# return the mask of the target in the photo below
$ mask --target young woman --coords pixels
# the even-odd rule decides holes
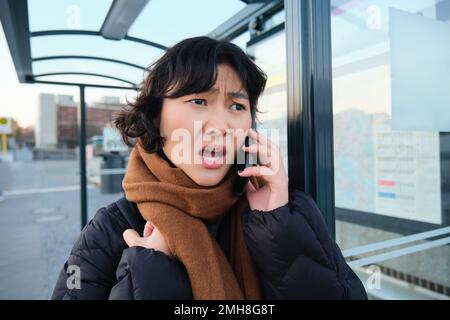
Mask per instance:
[[[363,285],[346,263],[338,247],[329,235],[318,208],[312,198],[305,193],[288,187],[288,179],[278,147],[265,136],[251,129],[257,110],[257,101],[265,86],[266,76],[236,45],[204,37],[198,37],[184,40],[168,50],[151,68],[135,102],[114,120],[126,143],[133,146],[123,184],[125,197],[99,210],[82,232],[61,272],[53,293],[53,299],[367,299]],[[240,148],[245,152],[256,155],[259,163],[240,171],[235,170]],[[234,185],[246,178],[245,195],[239,198],[234,192]],[[79,268],[79,285],[68,286],[74,265]],[[243,143],[247,134],[254,140],[247,148]]]

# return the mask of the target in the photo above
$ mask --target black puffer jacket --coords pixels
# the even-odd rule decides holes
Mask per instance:
[[[367,295],[361,282],[346,263],[339,248],[329,235],[319,209],[311,197],[302,191],[290,189],[290,203],[268,212],[248,211],[244,216],[244,233],[249,251],[257,267],[265,299],[366,299]],[[186,270],[180,262],[152,249],[137,247],[128,248],[122,237],[124,230],[131,228],[142,234],[145,223],[135,204],[122,199],[98,211],[95,216],[83,230],[60,274],[51,299],[192,299],[192,293]],[[230,226],[229,218],[225,218],[216,226],[208,226],[227,256]],[[67,289],[68,276],[67,271],[70,265],[79,266],[81,282],[79,288]]]

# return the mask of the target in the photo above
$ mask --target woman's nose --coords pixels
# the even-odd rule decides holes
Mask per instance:
[[[215,132],[216,134],[220,134],[221,136],[225,135],[226,131],[229,127],[229,125],[227,117],[225,113],[222,108],[219,108],[223,110],[214,109],[214,111],[210,112],[210,113],[205,121],[204,128],[204,132]]]

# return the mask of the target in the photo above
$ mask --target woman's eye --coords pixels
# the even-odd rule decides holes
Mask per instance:
[[[192,103],[198,105],[206,105],[206,100],[204,99],[193,99],[189,101]]]
[[[245,110],[245,107],[243,105],[239,104],[234,104],[230,107],[234,110],[239,111]]]

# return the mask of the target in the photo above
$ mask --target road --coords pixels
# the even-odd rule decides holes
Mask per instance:
[[[67,258],[74,243],[80,233],[80,203],[78,161],[34,161],[32,162],[0,162],[0,187],[4,194],[4,200],[0,202],[0,299],[46,299],[50,297],[59,272]],[[88,185],[88,212],[90,220],[99,208],[119,199],[123,194],[101,194],[99,188],[93,185]]]

